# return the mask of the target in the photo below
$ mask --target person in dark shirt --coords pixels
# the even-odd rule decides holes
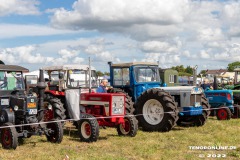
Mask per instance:
[[[97,88],[96,92],[99,93],[107,93],[107,91],[108,87],[107,89],[108,80],[106,79],[102,79],[101,82],[100,86]]]
[[[204,79],[203,84],[201,84],[201,86],[204,90],[209,89],[213,89],[213,88],[209,83],[208,79]]]

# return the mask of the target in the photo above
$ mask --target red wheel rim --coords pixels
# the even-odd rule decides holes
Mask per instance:
[[[218,116],[220,120],[226,120],[227,118],[227,111],[224,109],[220,109],[218,112]]]
[[[91,126],[89,124],[85,124],[84,128],[85,126],[85,132],[87,136],[90,136],[91,134]]]
[[[123,126],[122,126],[126,133],[127,131],[127,134],[130,130],[130,122],[126,119],[125,118],[125,122]]]
[[[3,128],[5,129],[2,129],[1,133],[2,131],[2,143],[6,146],[7,146],[11,145],[12,141],[10,130],[7,128]]]
[[[46,122],[52,120],[54,118],[54,114],[53,110],[48,110],[44,111],[44,121]]]

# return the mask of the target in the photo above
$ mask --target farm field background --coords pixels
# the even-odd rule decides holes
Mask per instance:
[[[149,159],[156,160],[161,159],[165,160],[176,159],[180,160],[205,159],[240,159],[240,136],[238,135],[240,131],[240,119],[233,119],[226,121],[219,121],[211,117],[205,125],[201,127],[196,127],[186,128],[177,126],[169,132],[164,133],[156,132],[144,132],[139,130],[136,137],[119,137],[115,129],[114,128],[100,129],[100,137],[98,141],[94,143],[88,143],[80,142],[77,134],[77,130],[68,128],[64,130],[64,138],[61,144],[52,144],[48,142],[45,137],[34,136],[30,138],[20,142],[20,144],[16,150],[5,150],[0,147],[0,160],[16,159],[21,160],[63,160],[64,158],[67,160],[66,155],[69,157],[69,160],[104,159],[109,160],[113,159],[122,160],[138,160]],[[191,146],[226,146],[230,147],[233,146],[237,149],[229,150],[231,149],[214,150],[190,149]],[[214,158],[214,156],[221,156],[221,158]]]

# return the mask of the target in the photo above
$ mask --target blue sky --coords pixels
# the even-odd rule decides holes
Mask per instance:
[[[159,61],[160,67],[167,68],[178,65],[191,66],[198,65],[198,71],[205,69],[215,69],[226,68],[229,63],[236,61],[240,61],[240,56],[239,52],[240,48],[239,38],[240,34],[240,2],[236,1],[226,1],[170,0],[140,0],[120,0],[122,1],[112,0],[0,0],[0,59],[7,64],[14,64],[23,66],[31,70],[35,70],[45,66],[63,64],[86,64],[89,56],[91,57],[93,66],[99,70],[104,71],[108,71],[107,61],[112,61],[115,63],[137,61],[150,61],[155,62]]]

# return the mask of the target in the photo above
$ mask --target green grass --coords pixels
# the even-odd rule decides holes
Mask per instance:
[[[224,158],[207,158],[210,159],[230,159],[228,160],[240,159],[240,137],[238,134],[240,130],[240,119],[232,119],[228,121],[219,121],[214,118],[210,118],[204,126],[200,127],[185,128],[177,126],[169,132],[164,133],[154,132],[144,132],[139,130],[136,137],[119,137],[115,129],[111,128],[103,129],[100,130],[100,136],[98,141],[94,143],[88,143],[80,142],[76,130],[65,130],[64,138],[61,144],[52,144],[46,141],[44,136],[40,137],[36,136],[24,140],[20,146],[15,150],[5,150],[0,147],[0,160],[16,159],[31,160],[63,160],[67,154],[70,158],[70,160],[83,160],[90,159],[97,160],[101,159],[110,160],[114,159],[121,160],[143,160],[147,159],[156,160],[160,159],[167,160],[178,160],[207,159],[206,156],[214,156],[214,154],[225,155],[227,156]],[[236,146],[237,150],[193,150],[189,149],[189,146],[217,146]],[[199,158],[199,154],[205,156],[205,158]]]

